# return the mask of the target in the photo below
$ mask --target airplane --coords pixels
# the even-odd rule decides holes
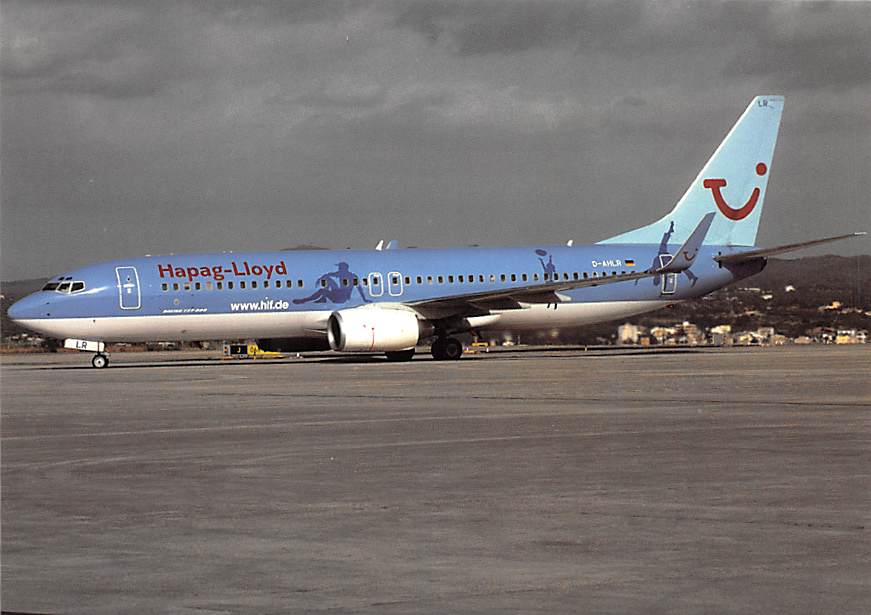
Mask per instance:
[[[343,352],[385,353],[391,361],[410,361],[418,345],[431,340],[431,355],[438,360],[460,359],[464,348],[457,336],[482,333],[490,329],[517,330],[575,326],[624,318],[702,296],[763,270],[769,256],[862,234],[853,233],[771,248],[755,247],[784,101],[782,96],[764,95],[755,97],[672,210],[657,221],[590,245],[551,245],[425,249],[399,248],[394,239],[371,250],[188,254],[121,259],[76,269],[51,278],[43,288],[10,306],[8,317],[26,327],[51,338],[64,339],[65,347],[93,353],[92,366],[102,369],[109,365],[106,343],[168,340],[257,339],[262,348],[290,350],[330,349]]]

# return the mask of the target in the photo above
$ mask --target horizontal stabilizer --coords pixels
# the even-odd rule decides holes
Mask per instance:
[[[689,269],[692,265],[706,236],[716,214],[712,212],[705,215],[684,243],[679,249],[673,259],[666,265],[655,272],[659,273],[677,273]]]
[[[714,260],[721,263],[728,264],[734,264],[788,252],[822,244],[855,237],[868,235],[866,232],[855,232],[848,234],[798,243],[731,254],[715,256]]]

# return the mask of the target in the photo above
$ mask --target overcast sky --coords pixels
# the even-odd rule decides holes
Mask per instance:
[[[433,246],[592,242],[653,220],[670,209],[754,94],[785,94],[787,101],[760,232],[762,246],[871,229],[871,3],[488,2],[308,2],[4,1],[2,14],[2,277],[8,279],[44,276],[93,261],[153,253],[283,248],[300,244],[370,248],[380,239],[397,238],[402,245]],[[871,253],[871,240],[853,240],[823,250],[842,254]]]

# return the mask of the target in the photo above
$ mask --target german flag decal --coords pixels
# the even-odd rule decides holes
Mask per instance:
[[[635,261],[632,259],[624,259],[624,262],[626,266],[631,267],[635,266]]]

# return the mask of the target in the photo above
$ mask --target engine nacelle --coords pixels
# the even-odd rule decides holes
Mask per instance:
[[[416,345],[420,337],[420,325],[417,317],[414,313],[406,310],[366,306],[333,312],[329,318],[327,328],[327,335],[330,346],[333,350],[352,352],[385,352],[411,349]]]

